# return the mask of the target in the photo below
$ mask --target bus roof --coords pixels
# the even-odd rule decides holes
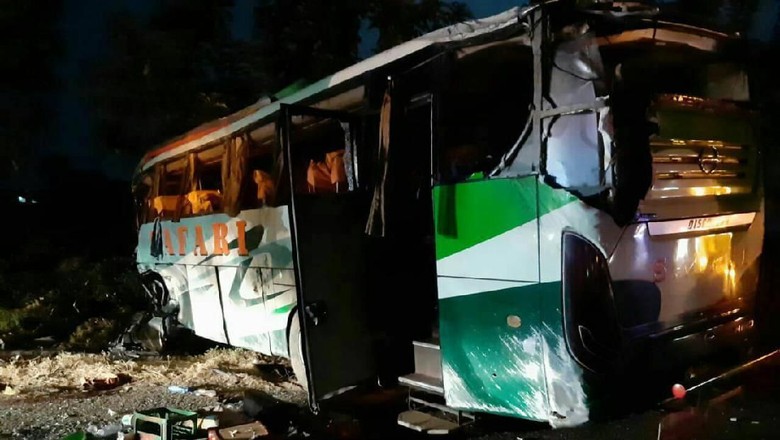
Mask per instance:
[[[416,53],[425,48],[437,44],[459,42],[500,31],[519,23],[520,19],[534,7],[515,7],[494,16],[460,23],[437,30],[384,51],[346,68],[276,101],[272,102],[267,98],[225,117],[204,124],[148,152],[141,160],[137,172],[142,172],[157,163],[207,144],[226,138],[256,123],[274,116],[279,110],[281,104],[292,104],[299,103],[322,92],[359,77],[366,73]]]

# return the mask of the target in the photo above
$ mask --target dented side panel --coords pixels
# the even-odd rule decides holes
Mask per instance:
[[[286,332],[290,313],[297,301],[292,262],[288,207],[266,208],[242,211],[236,218],[221,214],[184,218],[178,222],[166,221],[141,225],[137,250],[137,263],[140,271],[151,270],[160,274],[171,296],[170,300],[178,306],[178,321],[202,337],[271,355],[288,356],[287,337]],[[152,255],[155,232],[160,239],[157,244],[162,254]]]
[[[540,282],[539,218],[544,219],[574,203],[576,199],[565,192],[556,193],[539,182],[536,175],[517,179],[499,179],[466,183],[434,189],[441,349],[445,398],[448,405],[460,409],[515,416],[562,426],[582,423],[588,420],[588,412],[579,369],[569,357],[563,337],[560,314],[560,270],[557,278]],[[557,256],[560,260],[560,243]]]
[[[539,186],[539,203],[542,214],[539,219],[540,241],[540,267],[541,281],[546,288],[542,300],[542,315],[544,346],[545,378],[549,411],[548,422],[555,427],[573,426],[581,424],[592,418],[595,396],[589,395],[589,389],[584,370],[571,355],[563,332],[562,275],[562,263],[563,259],[562,238],[564,231],[572,231],[581,235],[596,246],[602,253],[608,254],[619,242],[622,230],[608,214],[587,205],[565,190],[553,188],[541,182]]]

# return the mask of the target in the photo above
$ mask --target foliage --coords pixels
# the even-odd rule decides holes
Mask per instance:
[[[105,342],[116,336],[127,324],[134,313],[149,307],[134,266],[129,257],[94,261],[74,259],[63,260],[56,271],[30,269],[13,278],[14,282],[6,282],[0,289],[0,296],[4,299],[0,309],[0,337],[9,348],[30,346],[34,338],[52,336],[56,339],[67,339],[71,335],[68,345],[73,348],[97,350],[105,348]]]
[[[206,121],[225,115],[256,100],[265,84],[258,44],[254,42],[242,42],[231,39],[229,29],[229,2],[218,0],[200,1],[170,0],[161,3],[161,9],[147,21],[129,14],[116,15],[110,24],[110,56],[94,68],[84,83],[84,93],[89,100],[100,144],[106,148],[137,153]]]
[[[181,0],[166,0],[148,21],[129,14],[117,15],[111,23],[110,56],[93,68],[83,84],[85,96],[89,99],[99,141],[103,147],[138,154],[195,126],[238,110],[298,80],[313,81],[356,62],[362,23],[379,31],[378,49],[383,49],[428,31],[470,17],[468,10],[463,3],[438,0],[374,0],[367,2],[348,0],[259,0],[254,12],[254,35],[247,42],[233,38],[230,31],[231,2],[224,0],[193,1]]]
[[[466,4],[462,2],[443,2],[439,0],[422,0],[418,1],[398,0],[370,0],[365,14],[371,26],[379,32],[376,50],[384,50],[428,32],[472,18],[471,12]]]
[[[255,10],[256,35],[262,46],[264,58],[271,82],[272,91],[300,79],[315,80],[344,67],[356,61],[361,17],[363,7],[360,2],[349,0],[304,0],[293,2],[274,0],[262,0]]]

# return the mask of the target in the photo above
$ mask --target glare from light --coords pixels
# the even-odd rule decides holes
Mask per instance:
[[[697,262],[699,271],[704,271],[707,267],[709,261],[707,256],[706,255],[702,255],[698,257]]]

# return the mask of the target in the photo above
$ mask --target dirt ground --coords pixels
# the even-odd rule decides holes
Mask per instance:
[[[159,358],[129,361],[114,360],[102,355],[56,353],[30,358],[0,357],[0,439],[60,439],[70,433],[120,422],[122,415],[138,410],[167,406],[190,410],[242,414],[248,408],[242,405],[244,395],[249,390],[275,400],[289,403],[298,416],[276,413],[264,421],[272,432],[270,423],[276,420],[288,421],[297,431],[291,438],[366,439],[399,440],[428,438],[398,426],[395,422],[404,393],[396,388],[355,395],[331,407],[328,414],[314,417],[305,410],[306,393],[290,376],[288,367],[282,362],[239,349],[218,349],[198,356]],[[577,428],[553,430],[547,426],[508,418],[481,417],[477,424],[464,430],[454,439],[507,440],[663,439],[700,438],[731,440],[780,438],[780,355],[775,361],[700,395],[691,396],[681,409],[669,412],[654,407],[640,413],[608,421],[590,423]],[[131,382],[109,390],[83,390],[84,378],[107,378],[124,373],[132,378]],[[192,391],[184,394],[170,393],[169,385],[188,386]],[[197,389],[216,391],[216,396],[194,394]]]
[[[238,407],[246,390],[258,391],[279,400],[299,405],[305,404],[306,395],[303,389],[295,383],[283,361],[260,356],[255,353],[238,349],[218,349],[199,356],[158,358],[138,360],[113,360],[104,355],[62,353],[30,358],[15,356],[0,361],[0,438],[45,440],[58,439],[93,425],[99,427],[120,422],[122,416],[135,411],[166,406],[190,410],[214,409],[218,411]],[[109,379],[118,375],[128,375],[131,382],[109,390],[85,389],[84,383],[89,380]],[[167,387],[171,385],[187,386],[191,391],[184,394],[171,393]],[[213,390],[217,396],[195,394],[194,390]]]

